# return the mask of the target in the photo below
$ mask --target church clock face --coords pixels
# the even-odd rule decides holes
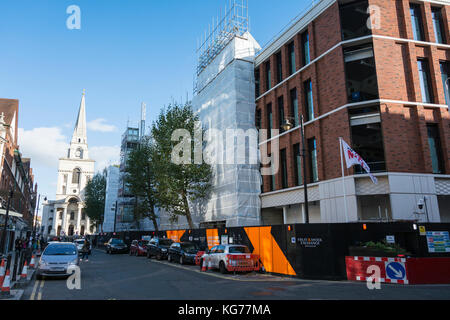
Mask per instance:
[[[80,149],[77,149],[75,153],[75,157],[77,158],[81,158],[82,152]]]

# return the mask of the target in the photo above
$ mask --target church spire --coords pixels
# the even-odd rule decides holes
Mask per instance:
[[[85,89],[83,89],[83,92],[80,105],[78,116],[73,135],[72,139],[72,143],[79,143],[86,144],[87,142],[86,120],[85,99]]]

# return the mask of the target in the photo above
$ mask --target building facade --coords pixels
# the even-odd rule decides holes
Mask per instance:
[[[19,151],[18,132],[19,101],[15,99],[0,99],[0,157],[1,155],[0,168],[0,235],[5,222],[4,220],[8,201],[12,192],[13,196],[10,202],[10,208],[8,226],[8,235],[7,240],[10,246],[15,237],[23,237],[29,234],[33,231],[33,223],[36,210],[37,194],[37,185],[34,181],[33,171],[31,167],[31,159],[27,158],[23,158],[21,152]]]
[[[67,156],[59,159],[57,190],[56,191],[56,199],[45,203],[44,204],[42,224],[46,235],[69,236],[90,234],[95,231],[94,225],[90,223],[89,217],[83,212],[84,204],[84,191],[86,185],[94,175],[95,160],[90,160],[87,139],[85,95],[83,92],[77,119],[74,131]]]
[[[119,185],[120,170],[118,166],[112,166],[108,167],[106,171],[106,188],[105,203],[104,218],[101,230],[98,231],[102,232],[114,232],[116,227],[117,210]]]
[[[450,7],[448,1],[368,0],[320,0],[277,38],[262,50],[255,59],[256,127],[260,129],[280,129],[279,134],[258,143],[268,149],[269,154],[279,154],[280,168],[275,174],[263,176],[261,220],[263,224],[284,223],[301,223],[305,221],[305,202],[303,194],[302,146],[299,121],[303,115],[307,157],[307,170],[309,222],[325,222],[414,220],[437,222],[450,222],[450,123],[447,82],[450,63]],[[339,137],[350,145],[367,163],[379,181],[375,185],[360,167],[346,168],[342,179]],[[282,131],[287,119],[293,124],[291,129]],[[270,150],[276,138],[280,145],[274,150]],[[417,205],[421,201],[425,204],[421,210]]]

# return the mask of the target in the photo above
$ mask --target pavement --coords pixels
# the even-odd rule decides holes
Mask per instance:
[[[369,290],[364,282],[306,280],[255,273],[223,275],[216,271],[201,272],[198,266],[181,265],[158,260],[120,254],[108,255],[102,250],[95,249],[87,262],[81,262],[79,287],[77,288],[73,279],[57,278],[46,278],[40,281],[33,278],[31,283],[25,289],[21,299],[30,300],[446,300],[450,299],[450,285],[407,285],[381,284],[381,290]]]

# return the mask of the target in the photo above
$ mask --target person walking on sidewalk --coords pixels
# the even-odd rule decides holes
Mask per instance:
[[[20,252],[22,248],[22,242],[21,238],[17,238],[15,241],[15,247],[16,251]]]
[[[86,238],[84,242],[83,246],[81,250],[82,254],[81,259],[82,262],[85,257],[87,262],[88,260],[90,246],[90,242]]]

